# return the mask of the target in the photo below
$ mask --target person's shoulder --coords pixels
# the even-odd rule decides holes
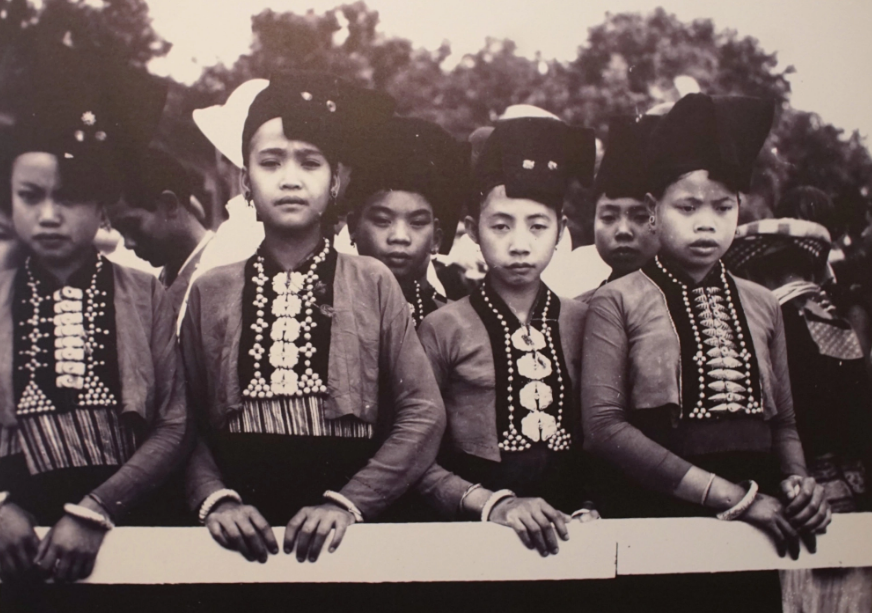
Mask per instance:
[[[233,283],[244,279],[246,260],[240,261],[215,267],[203,272],[193,283],[194,288],[201,292],[206,292],[227,287]]]
[[[116,282],[124,287],[139,288],[148,288],[151,292],[158,287],[163,288],[157,277],[150,273],[113,262],[109,262],[113,269]]]
[[[383,263],[374,257],[341,253],[337,253],[337,270],[343,269],[352,275],[361,276],[378,279],[390,279],[394,278],[389,268]]]
[[[446,337],[452,336],[467,330],[480,320],[470,302],[469,296],[447,304],[432,312],[424,318],[419,328],[419,334]]]
[[[561,311],[567,317],[573,319],[583,319],[589,308],[589,303],[580,300],[562,297],[560,297]]]
[[[12,283],[14,279],[17,274],[18,270],[17,268],[10,269],[0,270],[0,285],[4,286]]]
[[[759,284],[737,276],[731,275],[743,300],[751,299],[759,303],[775,309],[780,308],[778,301],[773,292],[764,286]]]
[[[642,295],[647,290],[653,288],[653,283],[649,277],[641,270],[637,270],[622,277],[606,284],[596,289],[592,294],[589,301],[592,305],[595,301],[606,300],[624,300],[629,297]]]

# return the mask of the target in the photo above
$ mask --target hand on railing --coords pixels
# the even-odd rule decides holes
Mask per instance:
[[[784,507],[778,499],[759,492],[750,506],[738,519],[753,525],[767,534],[774,542],[779,556],[783,558],[788,551],[793,559],[798,559],[800,551],[799,536],[786,516]]]
[[[287,555],[292,552],[296,546],[296,557],[299,562],[304,562],[307,558],[312,562],[316,561],[331,530],[335,530],[329,548],[331,554],[339,546],[349,525],[356,523],[353,514],[331,501],[320,505],[303,508],[291,519],[286,528],[284,540],[284,551]]]
[[[811,477],[805,477],[794,475],[782,481],[781,486],[782,495],[786,505],[785,513],[792,526],[798,531],[810,552],[814,553],[816,549],[816,534],[824,534],[832,518],[832,513],[825,496],[824,488]]]
[[[489,520],[514,529],[526,547],[538,550],[543,557],[552,554],[557,554],[559,550],[557,536],[566,541],[570,538],[565,524],[572,520],[568,515],[555,509],[541,498],[525,498],[509,497],[497,503],[492,509]]]
[[[32,570],[39,544],[39,540],[34,530],[35,523],[32,516],[12,502],[5,502],[0,507],[0,577],[4,582],[20,580]]]
[[[278,554],[278,547],[272,528],[255,507],[248,505],[242,504],[235,500],[227,499],[216,505],[205,519],[205,523],[215,541],[224,547],[228,549],[240,552],[247,560],[266,563],[269,553]]]

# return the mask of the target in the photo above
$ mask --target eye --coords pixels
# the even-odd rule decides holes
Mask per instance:
[[[259,166],[266,169],[275,169],[279,167],[281,163],[277,159],[271,158],[262,159],[259,163]]]
[[[615,222],[617,218],[615,215],[611,214],[607,214],[603,215],[600,215],[599,218],[600,221],[606,224],[611,224]]]
[[[323,165],[323,161],[319,159],[315,158],[305,158],[301,163],[302,167],[307,170],[315,170],[320,169]]]
[[[509,230],[509,225],[504,222],[493,222],[490,227],[495,231],[502,232]]]
[[[411,226],[418,229],[423,228],[427,226],[431,223],[429,219],[425,218],[415,218],[410,221]]]
[[[541,232],[547,230],[549,226],[545,224],[541,223],[534,223],[531,227],[532,230],[537,232]]]
[[[388,227],[391,223],[391,219],[387,217],[383,216],[378,216],[371,218],[372,223],[377,226],[382,227]]]
[[[735,203],[731,201],[727,201],[717,204],[716,209],[720,212],[725,213],[730,211],[735,207]]]
[[[637,224],[644,224],[648,222],[649,216],[644,213],[638,213],[632,216],[632,221]]]
[[[30,188],[24,188],[17,191],[17,195],[20,200],[26,204],[31,205],[39,203],[44,197],[44,193],[43,191]]]

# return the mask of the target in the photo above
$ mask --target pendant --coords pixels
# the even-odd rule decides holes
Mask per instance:
[[[550,406],[553,401],[553,394],[550,386],[540,381],[531,381],[521,389],[519,395],[521,405],[525,408],[532,411],[540,411]]]
[[[555,417],[547,413],[539,411],[533,411],[523,418],[521,423],[522,429],[522,433],[528,438],[534,442],[545,441],[552,437],[557,431],[557,423]]]
[[[552,372],[552,368],[551,361],[545,356],[538,352],[528,353],[521,357],[517,362],[518,373],[527,378],[533,380],[540,380],[549,376]]]
[[[519,350],[527,352],[534,351],[540,351],[546,347],[546,341],[544,335],[538,330],[531,326],[523,326],[511,335],[513,346]]]

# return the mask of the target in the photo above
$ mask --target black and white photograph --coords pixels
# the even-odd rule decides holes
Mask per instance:
[[[771,0],[538,0],[0,0],[0,611],[100,613],[358,612],[872,613],[872,112],[871,3]]]

